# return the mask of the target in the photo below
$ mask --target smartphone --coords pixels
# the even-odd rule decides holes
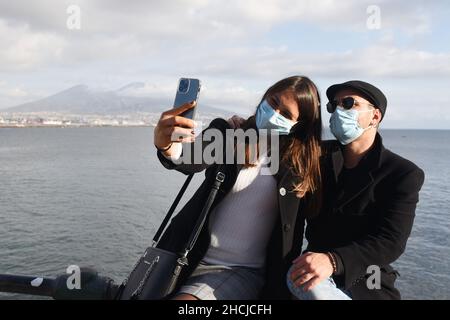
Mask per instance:
[[[174,103],[175,108],[192,101],[198,101],[198,99],[201,87],[200,79],[185,78],[181,78],[179,81],[176,95]],[[195,107],[184,112],[179,115],[188,118],[193,120],[195,116],[196,107]]]

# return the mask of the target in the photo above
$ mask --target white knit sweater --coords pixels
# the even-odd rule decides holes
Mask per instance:
[[[275,177],[269,174],[270,169],[265,164],[267,160],[261,156],[256,167],[242,168],[232,189],[226,196],[211,212],[209,227],[211,235],[211,242],[208,250],[202,261],[207,263],[231,266],[241,266],[255,268],[262,268],[265,264],[266,248],[278,214],[277,187]],[[177,152],[170,158],[174,161],[181,152]],[[260,173],[266,171],[264,175]]]
[[[261,268],[265,265],[266,248],[278,213],[277,190],[276,181],[273,175],[260,175],[261,170],[270,170],[269,168],[259,165],[255,167],[245,168],[241,170],[231,191],[226,196],[214,209],[211,213],[209,228],[211,233],[211,241],[208,251],[203,259],[206,263],[232,266],[242,266],[254,268]]]

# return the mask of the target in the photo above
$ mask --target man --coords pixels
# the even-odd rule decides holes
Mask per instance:
[[[330,121],[330,129],[338,141],[324,141],[323,171],[322,171],[324,200],[320,215],[308,222],[306,233],[308,244],[307,252],[295,260],[287,276],[288,285],[295,296],[300,299],[400,299],[400,293],[393,285],[399,273],[390,266],[403,253],[412,228],[419,191],[424,181],[424,172],[411,162],[384,148],[381,137],[377,130],[386,113],[387,99],[381,91],[371,84],[360,81],[351,81],[331,86],[327,91],[329,102],[327,108],[332,115]]]

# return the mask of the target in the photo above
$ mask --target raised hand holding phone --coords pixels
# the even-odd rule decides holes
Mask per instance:
[[[163,112],[159,121],[154,131],[154,143],[157,149],[164,153],[167,156],[172,156],[174,143],[193,142],[195,137],[194,132],[195,123],[194,121],[196,106],[201,86],[200,80],[189,78],[180,78],[177,88],[174,104],[174,108]]]
[[[171,150],[174,142],[178,143],[189,142],[193,142],[195,138],[194,134],[195,122],[192,120],[180,115],[192,109],[196,106],[196,101],[192,101],[175,108],[163,112],[154,131],[154,143],[157,149],[163,152],[167,156],[172,156]]]

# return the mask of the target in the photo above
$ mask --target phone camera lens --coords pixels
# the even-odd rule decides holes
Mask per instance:
[[[186,79],[182,79],[179,84],[179,91],[182,93],[186,93],[188,91],[189,85],[189,81]]]

